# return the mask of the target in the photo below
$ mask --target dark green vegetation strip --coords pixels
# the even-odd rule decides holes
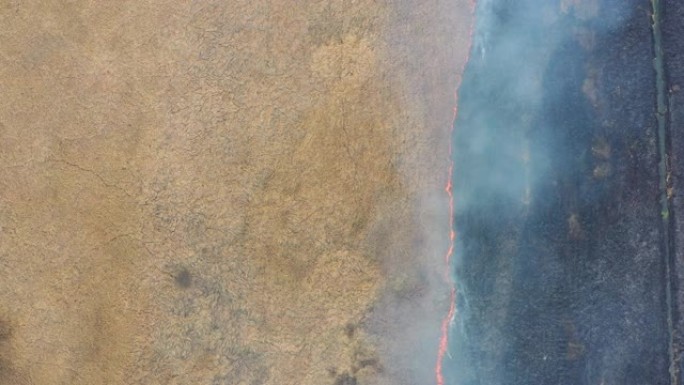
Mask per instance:
[[[663,247],[665,262],[665,272],[667,312],[668,344],[670,383],[674,385],[678,384],[675,361],[673,319],[672,251],[670,203],[668,195],[669,174],[668,149],[667,143],[668,137],[668,105],[662,44],[661,21],[662,11],[660,0],[652,0],[652,26],[654,46],[654,67],[656,76],[657,106],[656,116],[658,128],[659,180],[661,215],[663,222]]]

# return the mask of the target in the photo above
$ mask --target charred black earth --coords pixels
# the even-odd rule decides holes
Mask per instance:
[[[684,333],[684,211],[683,194],[684,158],[684,5],[681,1],[603,0],[589,1],[493,0],[479,2],[472,52],[459,93],[459,113],[453,136],[455,169],[454,173],[455,225],[458,234],[455,273],[458,290],[458,314],[452,327],[449,352],[445,362],[449,383],[473,385],[592,384],[682,384]]]

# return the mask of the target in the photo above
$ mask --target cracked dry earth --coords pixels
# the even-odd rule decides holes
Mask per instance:
[[[0,384],[415,384],[432,382],[441,318],[447,308],[443,258],[448,239],[447,197],[443,190],[447,175],[448,145],[457,72],[464,62],[469,18],[468,1],[235,1],[35,1],[0,1]]]

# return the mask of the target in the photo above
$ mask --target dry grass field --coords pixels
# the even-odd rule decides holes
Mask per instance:
[[[432,382],[440,322],[448,307],[443,261],[448,239],[447,197],[443,189],[447,176],[448,147],[457,72],[463,64],[470,18],[468,1],[319,1],[242,0],[172,1],[0,0],[0,384],[34,385],[80,384],[270,384],[424,384]]]

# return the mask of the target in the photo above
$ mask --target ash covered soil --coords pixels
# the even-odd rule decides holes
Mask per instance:
[[[73,1],[0,3],[0,277],[0,384],[420,384],[432,381],[441,317],[448,309],[443,260],[448,234],[447,199],[443,189],[447,176],[448,142],[457,72],[464,63],[470,19],[468,1],[331,1],[211,1],[186,3],[165,0],[97,2]]]

